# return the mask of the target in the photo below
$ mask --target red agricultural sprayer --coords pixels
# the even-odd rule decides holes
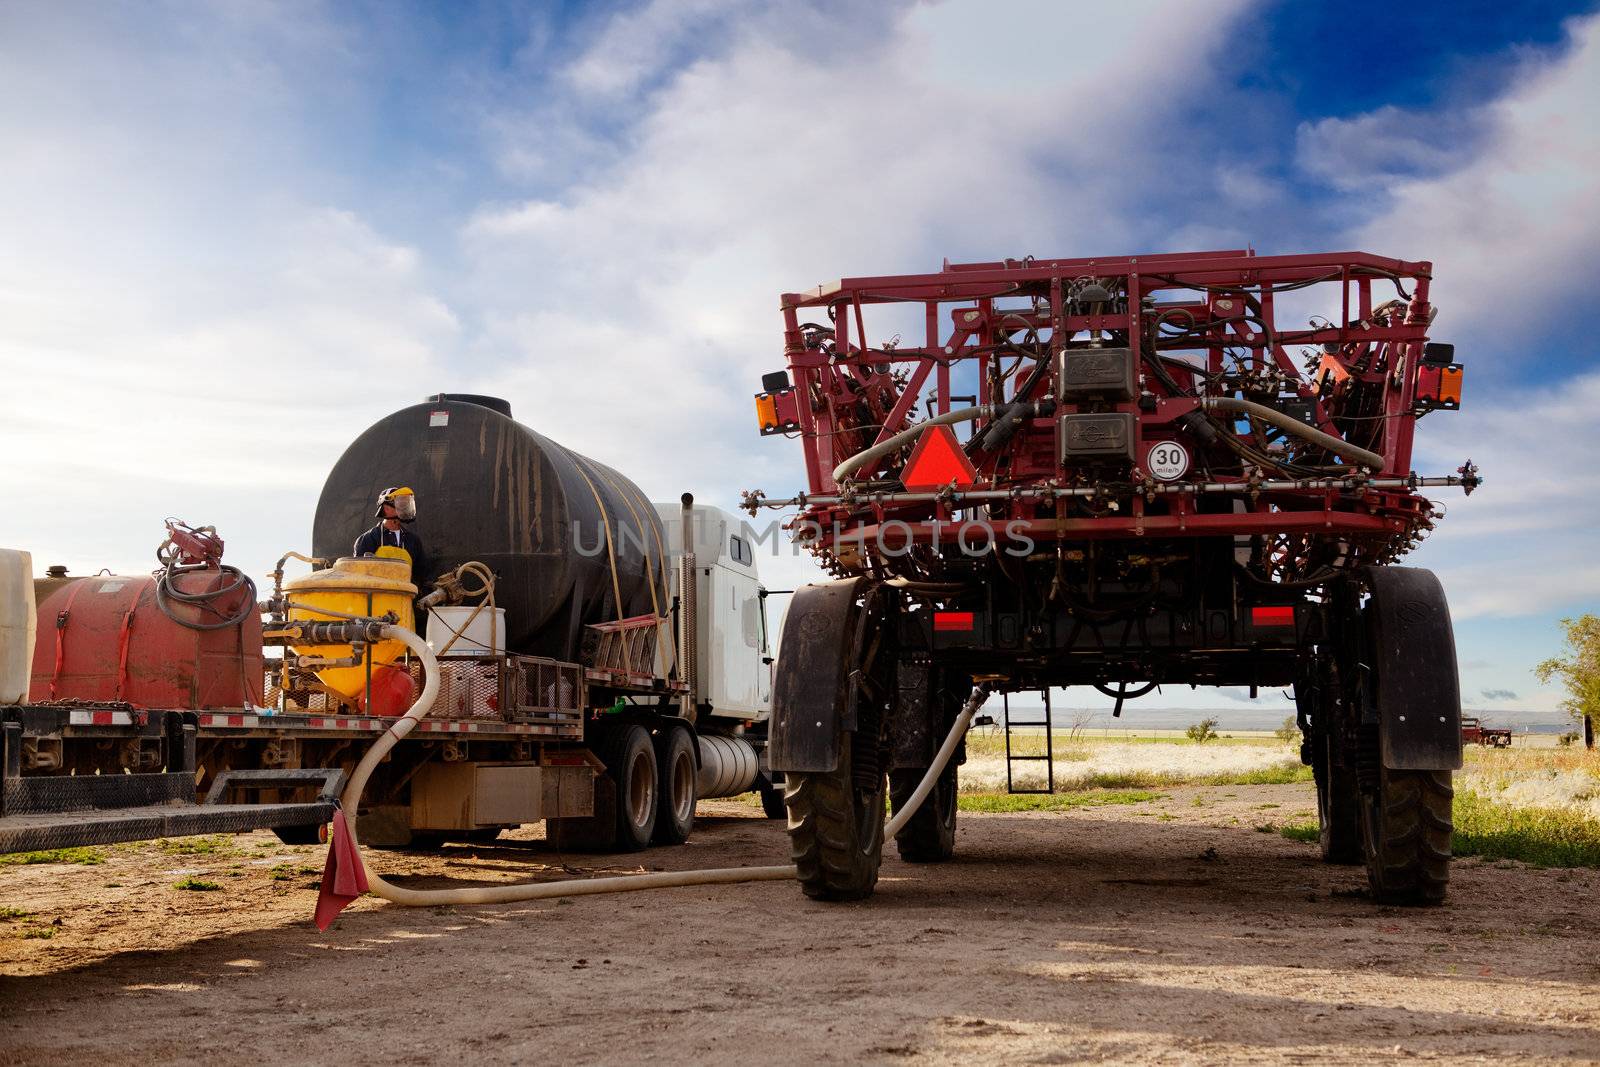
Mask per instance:
[[[1047,751],[1050,687],[1089,684],[1122,703],[1166,684],[1292,687],[1319,798],[1324,856],[1331,862],[1366,862],[1375,896],[1393,902],[1442,900],[1448,875],[1451,771],[1460,766],[1460,715],[1453,639],[1443,591],[1431,572],[1391,565],[1426,535],[1440,515],[1422,489],[1479,485],[1470,460],[1451,473],[1419,475],[1410,468],[1416,419],[1460,406],[1462,374],[1451,345],[1429,341],[1431,264],[1353,253],[1263,257],[1226,251],[1103,259],[1029,259],[947,266],[936,274],[858,278],[783,297],[787,370],[765,376],[757,404],[762,433],[798,436],[805,455],[807,490],[784,500],[749,492],[745,507],[798,509],[790,528],[838,580],[800,589],[786,616],[774,690],[769,762],[784,775],[793,849],[803,886],[813,897],[853,898],[873,890],[882,848],[885,784],[898,810],[940,755],[935,746],[991,692],[1044,691]],[[896,839],[907,860],[946,859],[954,843],[956,757]]]

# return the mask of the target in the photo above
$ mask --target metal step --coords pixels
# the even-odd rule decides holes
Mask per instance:
[[[193,775],[185,773],[127,775],[43,776],[5,780],[6,815],[0,818],[0,853],[103,845],[165,837],[242,832],[322,824],[331,821],[345,776],[339,769],[298,769],[294,770],[238,770],[221,773],[202,804],[195,804]],[[229,791],[302,788],[315,786],[319,793],[314,801],[287,803],[228,803]]]
[[[297,804],[155,805],[132,808],[14,815],[0,818],[0,853],[66,848],[191,835],[246,832],[251,830],[322,824],[332,819],[335,806],[331,800]]]
[[[1003,713],[1005,722],[1006,740],[1007,792],[1014,795],[1049,794],[1054,792],[1053,753],[1053,718],[1049,691],[1046,687],[1043,691],[1044,715],[1043,720],[1013,722],[1009,710],[1009,694],[1003,694]],[[1012,728],[1040,728],[1044,729],[1045,751],[1042,755],[1017,755],[1012,752]],[[1043,789],[1022,789],[1015,785],[1013,773],[1014,765],[1019,762],[1046,762],[1046,783]]]

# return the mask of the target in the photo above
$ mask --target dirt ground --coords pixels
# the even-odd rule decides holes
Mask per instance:
[[[1600,1062],[1600,871],[1543,871],[1505,863],[1457,862],[1449,905],[1424,911],[1378,908],[1360,897],[1361,871],[1320,865],[1312,847],[1255,827],[1309,813],[1309,786],[1171,788],[1156,802],[1046,813],[962,815],[956,861],[917,867],[887,857],[877,895],[862,904],[818,905],[785,883],[695,888],[479,908],[404,909],[367,897],[323,936],[310,923],[320,849],[287,849],[261,833],[235,838],[233,854],[179,855],[153,844],[116,848],[102,866],[0,867],[0,905],[35,914],[0,925],[0,1063],[271,1060],[294,1063],[348,1063],[355,1054],[380,1061],[809,1063],[823,1061],[1286,1063],[1396,1059]],[[612,871],[780,863],[787,845],[781,826],[738,801],[708,803],[689,846],[612,859]],[[560,861],[537,839],[377,857],[376,866],[418,885],[454,879],[518,880],[549,873]],[[222,885],[209,893],[174,889],[185,874]],[[51,938],[22,938],[23,925],[54,930]],[[566,859],[593,868],[606,858]]]

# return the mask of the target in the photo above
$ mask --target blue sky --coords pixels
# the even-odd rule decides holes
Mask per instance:
[[[794,444],[754,436],[749,397],[781,359],[776,294],[843,275],[935,269],[941,258],[1137,253],[1251,245],[1263,253],[1357,248],[1436,263],[1437,330],[1468,366],[1466,410],[1420,424],[1418,469],[1451,470],[1470,454],[1489,481],[1473,498],[1443,497],[1451,514],[1413,561],[1440,570],[1456,610],[1467,702],[1483,708],[1552,707],[1527,670],[1554,646],[1560,616],[1599,608],[1600,376],[1591,327],[1600,254],[1600,30],[1592,4],[1134,3],[1082,9],[1059,3],[858,4],[683,0],[645,4],[5,4],[0,13],[0,369],[7,377],[0,541],[78,569],[144,570],[166,514],[219,525],[237,562],[261,574],[285,547],[305,548],[320,480],[345,443],[378,416],[438,389],[500,393],[531,426],[627,472],[661,499],[685,490],[730,505],[742,488],[792,489],[801,478]],[[796,561],[769,565],[775,585],[804,577]]]

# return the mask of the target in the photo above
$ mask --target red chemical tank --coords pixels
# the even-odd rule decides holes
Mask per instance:
[[[39,637],[34,657],[30,690],[32,700],[122,701],[141,707],[178,709],[233,708],[262,703],[262,636],[253,587],[232,570],[196,569],[171,572],[164,595],[157,597],[161,577],[100,575],[82,578],[52,577],[36,582]]]

